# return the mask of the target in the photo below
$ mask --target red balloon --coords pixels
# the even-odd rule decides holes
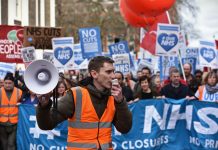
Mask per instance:
[[[134,12],[139,15],[142,15],[148,17],[153,17],[157,16],[166,11],[170,8],[171,8],[175,1],[176,0],[125,0],[128,7]]]
[[[119,2],[120,10],[121,14],[126,21],[131,25],[135,27],[144,27],[151,26],[156,20],[156,18],[155,17],[151,17],[147,18],[149,17],[140,16],[136,14],[131,10],[128,7],[125,1],[126,0],[120,0]]]

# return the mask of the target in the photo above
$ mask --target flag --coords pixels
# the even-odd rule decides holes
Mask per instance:
[[[163,15],[157,16],[157,19],[153,25],[151,26],[150,27],[147,32],[143,35],[140,36],[145,36],[142,39],[141,44],[140,42],[140,47],[144,49],[145,50],[149,51],[150,53],[154,55],[155,53],[156,44],[156,40],[157,24],[160,23],[166,23],[170,24],[170,20],[168,16],[168,12],[164,12],[166,13],[161,14]]]

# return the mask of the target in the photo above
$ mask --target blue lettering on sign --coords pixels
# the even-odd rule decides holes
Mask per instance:
[[[88,30],[82,30],[82,32],[83,42],[88,43],[98,42],[97,41],[97,36],[96,38],[97,34],[97,33],[95,29],[92,29]]]
[[[64,65],[72,58],[73,54],[73,52],[71,48],[70,47],[66,47],[62,48],[63,47],[57,47],[54,51],[54,55],[57,60],[63,65]]]
[[[205,93],[204,96],[204,101],[208,101],[212,102],[218,100],[218,93],[213,94]]]
[[[198,52],[198,49],[196,48],[188,48],[186,49],[186,53],[189,57],[192,56],[197,56]]]
[[[115,65],[116,71],[121,71],[122,73],[127,72],[129,72],[129,68],[130,68],[129,64],[117,64]]]
[[[178,42],[178,38],[176,34],[171,34],[169,35],[165,33],[161,33],[163,34],[160,34],[158,38],[158,42],[163,49],[168,52],[169,51],[174,47],[176,46]]]
[[[209,62],[209,63],[215,59],[216,55],[213,49],[211,48],[207,49],[209,48],[203,47],[200,49],[200,53],[203,58],[208,62]]]
[[[126,50],[124,49],[126,49],[124,44],[122,43],[118,43],[118,44],[111,46],[112,54],[121,54],[126,53]]]

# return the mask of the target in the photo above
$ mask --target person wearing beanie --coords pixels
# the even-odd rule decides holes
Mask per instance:
[[[18,108],[17,104],[21,98],[22,92],[21,90],[15,87],[14,86],[14,78],[12,73],[7,73],[4,79],[4,83],[3,87],[0,88],[0,148],[1,150],[5,150],[9,149],[12,150],[16,150],[16,136],[18,117]]]

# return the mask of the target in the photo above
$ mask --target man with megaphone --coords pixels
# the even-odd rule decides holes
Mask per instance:
[[[68,132],[67,149],[98,149],[103,150],[108,149],[112,149],[112,140],[111,135],[112,127],[112,123],[120,133],[127,133],[131,129],[132,123],[132,115],[128,107],[125,99],[122,94],[122,90],[120,86],[116,80],[112,80],[115,78],[113,62],[114,62],[111,58],[102,56],[97,56],[89,61],[88,69],[90,76],[80,83],[83,83],[79,86],[67,91],[65,96],[61,98],[58,102],[57,109],[51,108],[52,102],[49,98],[49,94],[46,94],[40,97],[39,104],[36,109],[37,117],[37,121],[40,128],[44,130],[49,130],[53,129],[56,125],[63,121],[68,119]]]

